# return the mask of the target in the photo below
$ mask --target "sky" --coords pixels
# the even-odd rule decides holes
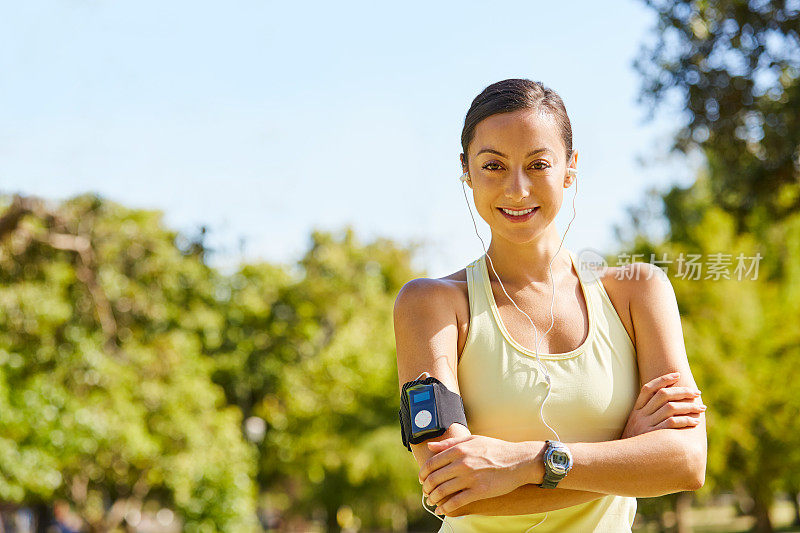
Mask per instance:
[[[380,237],[424,244],[414,263],[430,277],[447,276],[483,254],[459,181],[460,130],[472,99],[489,84],[508,78],[530,78],[559,92],[571,119],[579,172],[575,216],[563,245],[570,250],[617,250],[612,226],[627,223],[626,208],[642,203],[646,190],[688,183],[695,172],[687,162],[666,154],[680,115],[667,111],[646,122],[647,110],[635,101],[643,83],[632,64],[656,27],[654,14],[639,1],[517,2],[319,2],[231,1],[227,2],[43,0],[0,3],[0,193],[30,194],[56,200],[91,191],[130,207],[163,210],[166,225],[191,236],[206,224],[215,265],[225,270],[244,260],[292,264],[309,248],[312,229],[339,231],[350,224],[363,244]],[[573,188],[567,189],[557,223],[561,235],[572,217]],[[468,196],[486,246],[491,235]]]

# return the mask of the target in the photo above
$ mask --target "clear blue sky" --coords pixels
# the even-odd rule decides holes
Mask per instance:
[[[567,105],[579,158],[577,213],[564,245],[576,251],[586,247],[608,250],[613,244],[612,224],[626,221],[625,206],[640,202],[646,189],[688,179],[693,173],[684,162],[662,162],[677,115],[664,114],[653,124],[644,124],[645,109],[635,104],[640,81],[631,64],[654,25],[654,16],[638,1],[593,2],[330,2],[304,3],[265,1],[194,2],[72,0],[58,1],[4,2],[0,15],[0,191],[36,194],[57,200],[90,190],[130,206],[161,209],[169,226],[192,234],[201,223],[211,227],[210,244],[225,251],[217,260],[220,266],[243,259],[294,262],[306,248],[313,227],[335,230],[351,222],[364,243],[376,236],[429,242],[417,265],[436,278],[459,269],[482,253],[459,183],[460,134],[468,104],[486,85],[509,77],[533,78],[558,91]],[[573,188],[568,190],[557,222],[562,233],[572,215]],[[486,245],[490,231],[475,213]],[[239,252],[239,238],[247,239],[243,258]],[[641,167],[638,158],[653,159],[653,165]]]

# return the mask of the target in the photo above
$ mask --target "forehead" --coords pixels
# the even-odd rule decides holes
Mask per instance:
[[[564,147],[558,127],[554,119],[549,113],[528,109],[492,115],[483,120],[476,126],[474,136],[470,146],[470,153],[475,153],[485,147],[491,147],[505,153],[520,151],[528,152],[531,148],[548,147],[558,153],[563,152]]]

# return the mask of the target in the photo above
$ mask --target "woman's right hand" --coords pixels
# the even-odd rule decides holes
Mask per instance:
[[[626,426],[620,438],[626,438],[646,433],[655,429],[691,427],[696,426],[700,419],[699,415],[706,409],[700,398],[700,391],[692,387],[675,387],[669,386],[679,380],[679,374],[667,374],[656,378],[643,386],[632,411],[629,416]]]

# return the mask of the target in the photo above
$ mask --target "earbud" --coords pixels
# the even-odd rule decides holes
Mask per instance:
[[[460,181],[465,182],[469,182],[470,180],[468,172],[465,172],[461,175],[460,180]]]
[[[568,188],[572,183],[572,181],[576,179],[577,175],[577,170],[573,168],[568,167],[567,170],[568,175],[570,179],[569,180],[565,180],[564,185],[565,188]]]

